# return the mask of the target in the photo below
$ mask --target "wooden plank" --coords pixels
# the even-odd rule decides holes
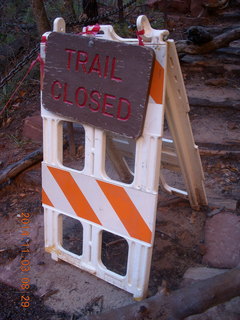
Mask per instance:
[[[44,108],[57,114],[68,117],[76,121],[88,124],[133,138],[139,137],[142,132],[146,111],[152,67],[154,58],[154,53],[153,49],[135,45],[83,36],[53,32],[49,35],[47,43],[45,70],[43,93],[43,102]]]

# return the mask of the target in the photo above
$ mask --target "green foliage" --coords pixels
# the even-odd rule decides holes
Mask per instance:
[[[13,80],[8,82],[3,88],[0,92],[0,112],[9,99],[18,85],[22,80],[26,73],[29,67],[29,65],[27,65],[18,73],[16,75],[13,79]],[[38,86],[38,88],[40,84],[39,80],[40,78],[39,65],[36,65],[35,67],[30,73],[22,84],[18,91],[13,98],[13,101],[18,98],[20,90],[21,91],[25,91],[29,93],[33,88],[34,90],[34,86]],[[5,114],[5,116],[8,116],[9,110],[7,107]]]
[[[151,23],[152,28],[160,30],[160,29],[164,29],[165,27],[165,19],[163,13],[162,16],[160,18],[156,19],[154,19]]]
[[[14,88],[13,84],[6,84],[0,92],[0,111],[2,110],[9,99]],[[3,114],[7,118],[9,113],[9,109],[7,108]],[[0,121],[4,120],[2,119],[5,117],[1,116]],[[0,123],[0,127],[1,126],[1,122]]]
[[[0,111],[4,106],[6,102],[7,102],[10,97],[10,96],[14,89],[14,87],[16,84],[17,83],[10,82],[6,84],[0,92]]]
[[[16,147],[21,147],[26,144],[27,144],[27,141],[24,139],[22,139],[12,134],[8,134],[7,136],[18,146]]]
[[[137,2],[136,0],[136,5],[139,5],[146,4],[146,0],[138,0]]]
[[[5,43],[8,44],[12,43],[15,39],[15,36],[12,34],[8,33],[6,36]]]
[[[117,34],[118,35],[121,37],[126,38],[130,38],[131,36],[129,29],[129,24],[126,22],[122,23],[117,23],[113,25],[114,29],[114,30]]]
[[[35,21],[32,10],[31,6],[30,5],[26,10],[26,11],[23,17],[23,23],[31,24],[35,23]]]
[[[3,10],[3,18],[6,20],[8,20],[16,18],[17,14],[17,7],[15,2],[9,1],[8,1],[4,7]]]
[[[82,5],[81,4],[80,6],[80,1],[76,0],[74,0],[73,3],[74,10],[76,14],[77,17],[81,15],[83,11],[82,9]],[[82,0],[81,3],[82,4]]]
[[[51,21],[60,16],[61,16],[61,11],[64,5],[64,4],[63,0],[53,1],[55,0],[50,0],[45,2],[45,7],[49,21]]]

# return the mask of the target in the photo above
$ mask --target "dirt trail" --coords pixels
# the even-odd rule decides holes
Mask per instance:
[[[119,307],[133,302],[131,295],[85,272],[62,261],[56,262],[44,250],[43,212],[41,206],[41,184],[40,163],[20,175],[8,185],[2,186],[0,193],[0,221],[2,228],[0,236],[0,279],[4,284],[17,288],[17,290],[2,286],[9,296],[0,296],[2,307],[0,314],[0,319],[21,319],[16,316],[19,312],[19,302],[21,298],[19,290],[24,273],[20,270],[20,249],[24,243],[29,242],[30,252],[28,256],[31,264],[31,270],[26,274],[31,280],[32,311],[20,310],[25,315],[23,319],[79,319],[83,315]],[[208,155],[206,152],[202,159],[206,183],[206,188],[210,206],[208,213],[217,209],[237,214],[236,209],[239,203],[240,186],[239,179],[240,165],[239,161],[240,145],[240,115],[230,103],[240,99],[239,69],[230,77],[231,72],[217,73],[218,63],[211,70],[208,65],[183,62],[182,68],[188,95],[193,103],[191,107],[190,117],[195,139],[201,150],[226,151],[223,155]],[[161,284],[162,280],[166,280],[170,291],[178,287],[184,273],[189,267],[201,265],[203,256],[206,251],[204,244],[204,226],[206,218],[206,212],[194,212],[187,201],[174,196],[170,196],[160,191],[154,249],[149,286],[149,295],[155,294]],[[26,97],[16,102],[12,108],[0,131],[0,163],[1,169],[9,164],[18,160],[30,152],[38,148],[41,144],[25,139],[22,134],[23,122],[26,117],[39,111],[39,96],[33,94],[34,86]],[[21,213],[30,213],[29,236],[23,240],[22,234]],[[121,257],[125,252],[118,242],[114,248],[115,257]],[[177,185],[179,178],[176,174],[170,174],[167,179],[172,185]],[[217,108],[218,102],[228,100],[228,105]],[[197,105],[204,99],[212,103],[207,104]],[[166,126],[165,135],[170,136]],[[220,78],[225,81],[217,82]],[[226,64],[219,62],[221,66]]]

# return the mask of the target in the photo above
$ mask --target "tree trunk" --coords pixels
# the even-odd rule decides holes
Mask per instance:
[[[40,36],[44,33],[51,30],[51,27],[48,19],[47,16],[43,1],[44,0],[31,0],[32,8],[33,12],[36,22],[38,31]]]
[[[64,2],[62,10],[63,15],[68,22],[75,21],[76,19],[76,15],[73,4],[73,0],[64,0]]]
[[[203,312],[212,307],[230,300],[235,297],[240,295],[240,266],[227,272],[209,279],[199,281],[188,287],[177,290],[168,295],[158,294],[141,302],[132,304],[98,315],[85,317],[84,320],[121,320],[125,319],[130,320],[182,320],[191,315],[203,313]]]
[[[124,15],[123,4],[123,0],[118,0],[119,17],[119,22],[122,23],[124,22]]]
[[[26,169],[43,160],[43,152],[42,148],[40,148],[26,156],[22,159],[12,164],[11,164],[6,168],[0,172],[0,185],[4,183],[10,179],[14,178],[20,173]]]
[[[211,41],[208,42],[202,45],[198,45],[188,44],[189,42],[185,40],[181,40],[176,42],[176,46],[177,50],[178,53],[197,54],[203,54],[208,53],[223,47],[227,47],[228,46],[230,42],[240,39],[240,28],[235,28],[220,35],[216,37]]]
[[[97,1],[95,0],[84,0],[82,1],[83,9],[83,13],[87,15],[87,17],[92,19],[93,18],[98,16],[98,10]]]

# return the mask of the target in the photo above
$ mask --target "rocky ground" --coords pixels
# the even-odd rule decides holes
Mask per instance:
[[[205,183],[209,207],[197,212],[192,210],[188,201],[175,196],[170,196],[159,190],[158,212],[148,295],[154,295],[165,280],[170,291],[194,281],[212,276],[217,273],[236,266],[240,263],[239,243],[240,239],[240,161],[240,119],[239,112],[240,104],[239,59],[240,42],[231,43],[231,54],[220,51],[202,56],[187,56],[181,57],[182,70],[191,107],[190,118],[196,143],[199,144],[205,178]],[[133,303],[131,295],[63,261],[56,262],[44,251],[43,224],[43,213],[41,205],[41,183],[40,162],[0,187],[0,221],[2,229],[0,235],[0,259],[1,301],[0,320],[65,319],[80,319],[84,315],[90,314]],[[4,119],[0,132],[0,162],[1,170],[41,146],[41,129],[38,116],[29,121],[28,117],[39,115],[39,106],[38,83],[30,78],[28,88],[23,87],[21,94],[16,97]],[[191,317],[191,320],[234,320],[240,319],[239,300],[236,298],[229,303],[213,308],[207,314]],[[169,26],[172,38],[180,39],[184,34],[184,28],[188,26],[190,18],[185,17],[187,22],[183,25],[183,16],[170,15]],[[21,249],[24,243],[29,250],[25,255],[30,262],[29,272],[21,270]],[[115,243],[112,249],[116,260],[123,261],[125,250],[121,243]],[[23,225],[21,221],[22,214],[29,214],[29,236],[23,238],[21,232]],[[168,172],[167,180],[176,187],[180,177]],[[232,25],[232,21],[220,19],[213,22],[222,27]],[[28,278],[31,285],[20,291],[24,278]],[[31,300],[28,308],[25,298],[29,296]],[[74,246],[74,239],[69,239],[68,245]],[[165,136],[169,133],[166,125]]]

